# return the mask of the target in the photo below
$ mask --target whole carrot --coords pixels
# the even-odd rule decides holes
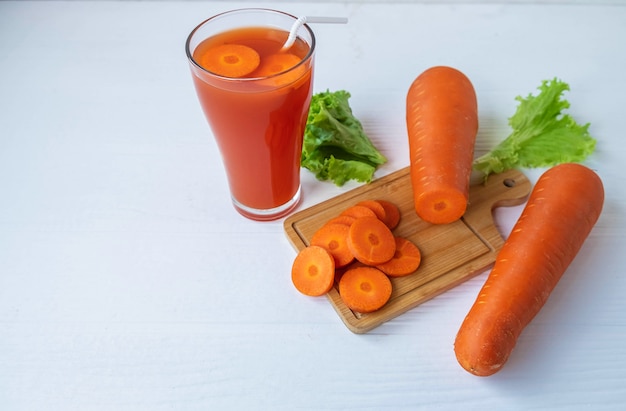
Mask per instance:
[[[465,212],[468,200],[475,141],[478,128],[477,101],[473,86],[468,78],[462,73],[454,68],[443,66],[437,66],[428,69],[418,76],[409,88],[406,100],[406,117],[410,155],[410,171],[416,212],[423,220],[435,224],[449,223],[458,220]]]
[[[479,376],[487,376],[495,373],[503,367],[523,330],[541,309],[559,280],[578,252],[600,215],[604,200],[603,184],[597,174],[588,168],[579,164],[567,163],[552,167],[539,178],[520,217],[498,255],[494,266],[471,309],[461,325],[454,346],[456,357],[461,366],[469,372]]]

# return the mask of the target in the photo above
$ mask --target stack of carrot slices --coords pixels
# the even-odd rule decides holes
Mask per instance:
[[[328,293],[337,281],[340,296],[348,308],[359,313],[369,313],[380,309],[389,301],[392,291],[392,283],[390,278],[409,275],[417,270],[421,262],[421,253],[418,247],[408,239],[394,235],[392,230],[399,224],[401,216],[399,208],[394,204],[386,200],[363,200],[347,208],[337,216],[329,220],[313,234],[309,246],[300,251],[294,261],[291,274],[293,283],[297,290],[306,295],[319,296]]]

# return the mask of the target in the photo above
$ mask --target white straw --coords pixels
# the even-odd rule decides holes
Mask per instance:
[[[317,23],[340,24],[345,24],[348,22],[348,18],[338,17],[328,17],[306,16],[301,16],[296,20],[292,26],[288,37],[286,41],[280,51],[286,51],[292,46],[295,41],[297,37],[297,33],[302,26],[307,23]]]

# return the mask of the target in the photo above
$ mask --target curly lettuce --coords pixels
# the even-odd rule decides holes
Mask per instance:
[[[569,91],[569,85],[555,78],[550,81],[544,80],[539,88],[539,92],[537,96],[529,95],[525,98],[515,97],[519,104],[515,113],[509,120],[509,124],[513,130],[511,134],[491,151],[475,160],[473,165],[474,169],[483,172],[486,178],[489,174],[501,172],[518,167],[530,168],[551,166],[566,162],[581,162],[595,150],[596,140],[588,133],[589,123],[580,126],[569,114],[562,114],[563,110],[569,108],[570,103],[562,98],[563,91]]]
[[[350,180],[367,183],[371,181],[378,166],[384,164],[387,160],[376,148],[365,133],[361,123],[353,114],[348,102],[350,95],[347,91],[341,90],[333,92],[328,91],[315,94],[312,98],[305,131],[301,161],[301,165],[315,174],[317,179],[323,181],[330,180],[340,187]]]

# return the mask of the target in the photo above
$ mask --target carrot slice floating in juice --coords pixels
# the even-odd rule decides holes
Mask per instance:
[[[216,47],[209,49],[200,63],[202,67],[216,74],[227,77],[238,78],[244,77],[256,70],[260,63],[260,56],[255,50],[247,46],[236,44],[223,44]]]
[[[295,54],[285,53],[278,53],[263,57],[257,70],[252,73],[251,77],[269,77],[283,73],[284,74],[268,80],[275,86],[284,85],[294,82],[304,74],[305,69],[304,65],[295,70],[293,70],[288,73],[284,73],[285,72],[294,67],[303,60]]]
[[[284,72],[300,63],[302,59],[294,54],[286,53],[278,53],[267,56],[263,58],[260,65],[254,75],[256,77],[266,77]]]

